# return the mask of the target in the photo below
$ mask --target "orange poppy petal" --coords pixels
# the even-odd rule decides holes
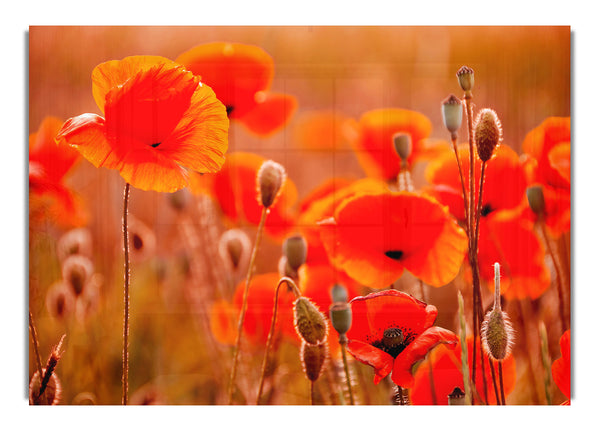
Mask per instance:
[[[551,369],[553,378],[562,393],[570,400],[571,396],[571,343],[570,330],[566,330],[560,338],[560,345],[561,357],[553,362]]]
[[[236,310],[231,304],[224,300],[220,300],[213,304],[210,311],[210,326],[212,334],[218,342],[228,345],[234,345],[236,338]]]
[[[555,169],[566,181],[571,182],[571,147],[570,143],[563,143],[557,145],[551,149],[548,153],[548,157],[549,161],[551,167]]]
[[[252,132],[262,136],[267,136],[283,128],[289,121],[296,109],[298,104],[296,98],[290,95],[275,93],[268,93],[260,92],[261,97],[257,97],[258,103],[238,120],[247,127]]]
[[[302,114],[295,122],[292,132],[292,138],[296,146],[305,149],[319,151],[335,151],[347,148],[349,144],[347,136],[345,132],[349,119],[338,113],[333,111],[310,111]]]
[[[353,357],[362,363],[373,367],[375,371],[374,382],[376,385],[392,371],[394,358],[392,356],[385,352],[364,342],[354,340],[350,340],[347,346],[348,352],[352,354]]]
[[[213,42],[197,46],[183,53],[177,57],[176,61],[201,78],[202,82],[212,87],[218,98],[227,108],[230,118],[240,118],[247,114],[256,104],[255,96],[257,92],[267,90],[271,84],[274,72],[274,63],[270,55],[261,48],[257,46],[238,43],[220,42]]]
[[[181,66],[174,62],[166,58],[158,56],[130,56],[120,60],[113,60],[102,63],[94,68],[92,75],[92,90],[94,99],[102,112],[104,112],[107,94],[114,88],[124,84],[131,78],[140,73],[148,70],[159,65],[163,65],[170,68],[180,68]]]
[[[392,381],[404,388],[412,388],[414,381],[412,371],[413,365],[424,358],[430,350],[441,343],[445,344],[449,349],[454,349],[459,340],[457,335],[446,329],[438,327],[430,327],[423,332],[402,351],[394,361],[392,376]]]
[[[359,121],[358,137],[352,141],[352,145],[357,155],[360,164],[368,175],[387,180],[395,179],[400,171],[400,159],[393,147],[393,135],[401,132],[410,134],[413,145],[413,151],[409,159],[409,163],[419,155],[417,150],[421,140],[427,137],[431,133],[432,125],[429,119],[418,112],[403,109],[389,108],[369,111],[363,114]]]
[[[423,281],[434,286],[439,286],[449,283],[456,275],[466,251],[467,236],[448,215],[447,210],[431,198],[410,193],[365,194],[349,198],[337,208],[335,218],[321,222],[321,237],[332,262],[360,283],[376,288],[382,288],[388,286],[400,277],[405,267],[411,272],[415,270]],[[438,260],[434,260],[443,255],[448,262],[440,270]]]

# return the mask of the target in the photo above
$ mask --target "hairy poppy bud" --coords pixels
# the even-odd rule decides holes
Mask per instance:
[[[467,66],[462,66],[456,73],[460,87],[465,92],[467,96],[470,96],[471,91],[474,85],[474,73],[473,69],[472,69]]]
[[[230,264],[233,270],[237,270],[245,259],[247,261],[250,251],[250,246],[251,248],[250,240],[246,234],[241,230],[237,229],[230,229],[223,233],[219,241],[219,251],[223,259]]]
[[[300,235],[295,235],[285,239],[282,247],[283,249],[283,254],[287,259],[287,263],[292,269],[296,271],[305,263],[307,254],[307,244],[305,239]]]
[[[545,201],[542,187],[538,185],[539,186],[532,186],[527,188],[526,193],[529,205],[532,211],[537,215],[542,215],[545,210]]]
[[[448,395],[448,405],[464,405],[465,403],[465,394],[459,387],[455,387],[453,391],[449,394]]]
[[[339,284],[335,284],[332,288],[330,292],[331,298],[333,303],[340,302],[347,302],[348,300],[348,295],[347,290],[343,285]]]
[[[405,162],[406,162],[412,151],[412,143],[411,136],[406,133],[396,133],[393,137],[393,142],[394,148],[399,157]]]
[[[479,157],[484,162],[488,161],[493,155],[496,148],[500,143],[502,139],[502,127],[495,111],[486,107],[480,111],[477,117],[475,126],[474,137]]]
[[[327,337],[327,324],[324,316],[310,300],[304,297],[299,297],[294,304],[295,328],[300,337],[310,344],[316,344],[322,342]]]
[[[453,137],[455,137],[462,123],[463,106],[461,100],[453,95],[451,95],[442,102],[442,116],[444,124]]]
[[[31,378],[29,386],[29,401],[30,405],[38,405],[42,404],[49,405],[58,405],[61,399],[62,389],[60,381],[56,375],[57,374],[51,374],[46,384],[43,396],[39,395],[41,384],[40,376],[38,371],[36,371]],[[42,368],[42,374],[46,375],[46,368]]]
[[[345,334],[350,328],[352,323],[352,312],[350,307],[347,303],[343,302],[339,302],[331,304],[329,312],[331,323],[335,330],[341,335]]]
[[[494,359],[500,361],[506,359],[512,347],[514,336],[514,331],[507,314],[501,310],[500,297],[500,265],[495,262],[495,297],[493,309],[487,313],[482,324],[481,331],[482,344],[485,352]]]
[[[279,164],[271,160],[268,160],[263,163],[258,172],[257,177],[257,183],[259,194],[259,201],[266,209],[272,206],[281,189],[286,177],[285,169]]]
[[[300,355],[303,368],[306,375],[309,380],[314,382],[318,379],[323,369],[323,366],[328,355],[327,347],[327,343],[311,344],[303,342],[301,348]]]

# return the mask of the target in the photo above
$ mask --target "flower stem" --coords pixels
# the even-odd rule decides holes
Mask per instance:
[[[34,324],[32,315],[30,310],[29,313],[29,324],[35,356],[36,361],[36,365],[40,381],[41,382],[43,375],[41,362],[41,358],[39,352],[39,343],[37,337],[37,332]]]
[[[247,307],[247,298],[250,284],[262,234],[268,211],[268,207],[263,207],[255,241],[248,268],[242,306],[240,312],[237,331],[232,368],[230,376],[228,394],[228,404],[232,405],[233,389],[236,376],[238,360],[242,337],[242,332],[245,315]]]
[[[122,404],[127,406],[128,398],[128,383],[129,361],[128,340],[129,342],[129,323],[130,301],[129,293],[130,281],[130,272],[128,227],[127,221],[128,217],[128,211],[130,188],[130,184],[126,183],[124,191],[123,220],[123,233],[124,255],[124,309],[123,332],[123,351],[122,360],[123,364],[122,377]]]
[[[557,288],[557,292],[559,304],[559,313],[561,321],[561,326],[562,332],[566,331],[568,326],[567,324],[567,320],[565,315],[562,282],[562,269],[557,258],[554,253],[552,245],[550,241],[546,230],[545,221],[541,218],[540,223],[541,231],[556,272]]]
[[[276,321],[278,308],[278,298],[280,286],[285,282],[292,288],[296,297],[300,297],[300,293],[296,285],[292,279],[288,277],[282,277],[278,283],[275,292],[274,303],[271,324],[267,340],[266,348],[261,368],[261,373],[256,403],[258,405],[262,395],[266,370],[268,359],[268,355],[271,348],[272,344]]]
[[[544,390],[546,398],[547,404],[551,406],[552,402],[550,392],[550,387],[552,379],[549,349],[548,348],[548,340],[546,328],[543,322],[540,321],[539,325],[539,329],[541,345],[541,353],[543,365],[545,371],[544,380]]]
[[[493,365],[493,362],[491,358],[488,358],[489,363],[492,377],[492,381],[497,405],[500,405],[500,400],[499,396],[497,383],[495,369]]]
[[[310,405],[315,405],[315,396],[314,398],[315,392],[315,388],[314,383],[316,383],[312,380],[310,380],[310,393],[309,397],[310,401]]]
[[[471,387],[468,368],[468,350],[466,340],[466,321],[464,307],[464,301],[462,295],[459,290],[458,295],[459,311],[460,331],[461,353],[461,360],[463,380],[465,395],[465,404],[467,405],[472,404]]]
[[[351,386],[351,382],[348,364],[346,352],[346,348],[348,340],[345,334],[340,335],[339,343],[340,343],[341,350],[347,386],[349,395],[350,403],[351,405],[355,405],[352,387]]]
[[[506,405],[504,388],[503,381],[502,362],[503,361],[499,361],[498,363],[499,379],[500,385],[500,389],[502,405]]]
[[[469,229],[471,224],[469,223],[470,217],[467,192],[465,184],[464,176],[458,152],[457,143],[457,137],[454,135],[452,135],[452,143],[458,167],[462,190],[465,212],[466,228],[466,232],[469,239],[470,237]]]

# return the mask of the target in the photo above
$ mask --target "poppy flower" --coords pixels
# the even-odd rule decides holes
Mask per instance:
[[[553,362],[551,369],[553,378],[562,393],[568,399],[567,403],[570,403],[571,395],[571,343],[570,330],[566,330],[560,338],[560,345],[561,357]]]
[[[295,122],[292,132],[292,139],[298,147],[308,150],[321,152],[328,151],[337,151],[345,149],[349,146],[348,134],[351,133],[349,129],[352,119],[334,111],[324,111],[311,111],[303,113]]]
[[[191,188],[193,192],[210,194],[218,203],[225,217],[234,225],[244,221],[256,226],[260,223],[263,206],[259,203],[256,183],[257,173],[266,159],[254,153],[236,152],[229,155],[220,172],[211,176],[196,177],[197,184]],[[291,208],[297,198],[297,190],[295,184],[287,177],[275,202],[269,209],[269,215],[266,220],[265,231],[272,236],[279,238],[285,235],[293,226],[294,218]]]
[[[268,135],[280,129],[288,122],[296,108],[297,102],[293,96],[269,91],[274,75],[274,62],[270,55],[261,48],[257,46],[238,43],[218,42],[213,42],[197,46],[179,55],[176,61],[198,76],[214,90],[218,98],[226,107],[229,118],[238,121],[251,131],[259,135]]]
[[[458,343],[458,338],[452,331],[436,326],[432,326],[437,316],[436,306],[426,304],[405,293],[394,290],[387,290],[356,297],[350,301],[352,309],[352,325],[347,334],[349,341],[347,349],[358,361],[371,366],[375,369],[374,383],[377,384],[390,373],[392,381],[402,387],[410,389],[413,385],[414,379],[411,371],[414,364],[423,359],[431,349],[443,342],[450,350]]]
[[[126,181],[136,188],[164,192],[173,192],[187,186],[189,182],[189,172],[217,172],[224,162],[227,143],[228,121],[224,105],[217,100],[212,90],[182,66],[166,58],[155,56],[133,56],[100,64],[92,72],[93,94],[95,101],[105,117],[88,113],[69,119],[58,133],[57,142],[74,147],[95,166],[116,169]]]
[[[254,276],[249,287],[247,301],[247,309],[243,326],[244,339],[249,341],[252,345],[265,347],[271,324],[276,287],[281,277],[276,273],[265,273]],[[212,333],[219,342],[234,346],[237,332],[237,319],[242,306],[245,285],[245,281],[241,281],[236,288],[232,301],[221,300],[214,303],[211,310],[210,323]],[[298,339],[293,323],[293,315],[292,311],[294,294],[282,286],[278,298],[278,310],[276,322],[276,329],[293,341]]]
[[[438,347],[431,351],[428,360],[431,367],[424,362],[419,365],[414,375],[414,385],[410,393],[411,402],[415,405],[430,405],[434,404],[447,405],[449,395],[455,387],[459,387],[464,392],[463,378],[461,360],[461,346],[460,341],[454,350],[444,349]],[[516,361],[512,355],[502,362],[503,372],[503,383],[506,396],[514,390],[516,383]],[[487,395],[488,403],[495,404],[495,392],[493,386],[491,372],[488,360],[485,364]],[[481,361],[477,360],[476,389],[480,396],[484,399],[484,389],[481,368]],[[473,354],[473,339],[472,335],[466,338],[469,368],[471,370]],[[476,357],[480,358],[480,343],[476,343]],[[430,368],[433,373],[433,380],[434,394],[432,391]],[[497,363],[495,363],[496,371],[495,375],[498,376]]]
[[[400,172],[401,161],[393,146],[393,136],[398,133],[407,133],[411,136],[412,150],[408,160],[409,165],[421,159],[427,159],[437,154],[440,149],[447,147],[426,140],[432,129],[432,125],[429,119],[422,114],[414,111],[396,108],[388,108],[369,111],[363,114],[358,122],[354,122],[354,138],[351,142],[360,164],[367,175],[387,181],[395,180]]]
[[[45,118],[40,125],[38,130],[29,136],[29,180],[30,202],[30,219],[36,220],[42,217],[49,217],[56,223],[65,227],[81,226],[87,222],[88,215],[81,200],[65,183],[65,178],[81,158],[80,154],[75,150],[66,146],[57,147],[54,140],[63,123],[59,118],[49,116]]]
[[[335,177],[327,180],[312,191],[303,199],[299,206],[299,213],[297,221],[297,227],[302,233],[308,243],[307,263],[329,263],[329,259],[320,237],[320,229],[317,222],[334,216],[336,206],[349,197],[361,192],[385,192],[388,188],[384,182],[370,178],[366,178],[354,181],[346,178]]]
[[[540,238],[534,231],[532,220],[526,217],[523,210],[526,201],[525,192],[527,184],[525,171],[516,152],[507,146],[503,145],[497,148],[495,156],[486,163],[485,179],[483,190],[478,247],[479,270],[482,279],[486,280],[491,291],[494,286],[494,263],[499,261],[505,275],[502,287],[502,293],[507,299],[518,298],[537,298],[550,286],[550,275],[544,261],[545,251]],[[431,194],[445,204],[460,223],[466,225],[463,196],[455,154],[449,148],[445,153],[427,167],[425,172],[426,178],[433,186]],[[459,146],[459,159],[466,176],[469,176],[469,152],[467,144]],[[481,172],[481,162],[476,158],[475,167],[475,184],[479,184]],[[478,185],[475,193],[477,201],[479,192]]]
[[[343,270],[356,281],[373,288],[384,288],[395,282],[406,269],[426,283],[436,287],[450,283],[458,273],[464,259],[467,248],[467,237],[463,230],[450,216],[447,209],[430,197],[407,192],[381,192],[379,193],[363,193],[352,196],[336,207],[334,216],[321,222],[321,238],[331,261],[337,268]]]

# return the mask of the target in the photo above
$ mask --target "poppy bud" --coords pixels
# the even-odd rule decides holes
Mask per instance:
[[[459,387],[455,387],[453,391],[449,394],[448,395],[448,405],[464,405],[465,403],[465,394]]]
[[[328,354],[327,349],[327,343],[311,344],[303,342],[301,348],[300,355],[303,368],[307,378],[311,381],[316,381],[319,377]]]
[[[71,255],[63,261],[62,270],[62,275],[64,280],[72,290],[75,296],[79,296],[83,291],[85,286],[92,275],[93,271],[93,264],[90,259],[82,255]]]
[[[532,211],[538,216],[543,214],[545,210],[545,201],[542,186],[532,186],[526,189],[526,193],[529,205]]]
[[[487,313],[482,324],[481,331],[482,344],[485,352],[494,359],[500,361],[506,359],[512,347],[514,336],[514,332],[509,318],[507,314],[501,310],[500,297],[500,265],[495,262],[495,297],[493,309]]]
[[[454,138],[458,131],[461,126],[462,122],[463,106],[461,100],[453,95],[451,95],[442,102],[442,115],[443,121],[445,126]]]
[[[352,323],[352,313],[351,309],[347,303],[343,302],[339,302],[331,304],[329,312],[332,325],[337,332],[341,335],[345,334],[350,328]]]
[[[173,209],[179,212],[183,211],[187,205],[190,199],[189,195],[189,191],[186,189],[181,189],[168,195],[168,200],[170,204]]]
[[[268,160],[263,163],[258,172],[257,177],[257,183],[259,194],[259,201],[266,209],[272,206],[285,180],[286,176],[285,170],[283,166],[271,160]]]
[[[324,316],[310,300],[304,297],[299,297],[294,304],[295,328],[300,337],[310,344],[316,344],[322,342],[327,337],[327,324]]]
[[[285,256],[281,256],[278,262],[278,272],[281,277],[287,277],[292,279],[297,280],[299,276],[297,270],[295,270],[289,265],[288,260]]]
[[[57,243],[57,251],[58,257],[61,262],[71,255],[80,254],[90,257],[92,253],[92,239],[91,232],[86,228],[77,228],[69,231],[62,236],[60,238]]]
[[[473,69],[472,69],[467,66],[462,66],[456,73],[460,87],[469,97],[474,84],[474,73]]]
[[[243,260],[245,260],[250,251],[250,241],[247,235],[242,230],[236,229],[230,229],[223,233],[219,241],[219,251],[222,257],[226,262],[230,263],[233,270],[237,270]]]
[[[63,280],[52,285],[48,290],[46,297],[46,307],[50,315],[56,319],[63,320],[72,314],[75,308],[75,296],[71,289],[67,285]]]
[[[283,250],[283,254],[287,259],[287,263],[292,269],[296,271],[306,262],[307,250],[307,244],[304,238],[300,235],[297,235],[286,238],[282,246]]]
[[[348,300],[348,294],[346,289],[343,285],[339,284],[335,284],[332,288],[330,292],[331,298],[333,303],[340,302],[347,302]]]
[[[41,379],[38,371],[36,371],[31,378],[29,388],[29,401],[30,405],[38,405],[42,404],[49,405],[58,405],[61,399],[62,389],[60,381],[56,375],[57,374],[52,374],[46,384],[43,396],[39,396],[41,385]],[[42,373],[46,375],[46,368],[42,368]]]
[[[480,111],[476,120],[474,135],[477,150],[480,160],[486,162],[491,158],[496,148],[500,143],[502,139],[502,130],[500,122],[495,111],[491,109],[485,108]]]
[[[412,143],[411,136],[406,133],[396,133],[393,137],[393,142],[394,148],[399,157],[405,162],[406,162],[412,151]]]

